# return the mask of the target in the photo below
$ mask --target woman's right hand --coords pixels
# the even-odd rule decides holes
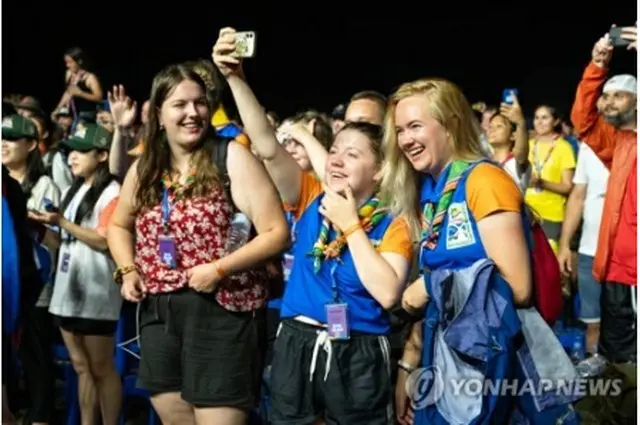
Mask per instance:
[[[123,85],[113,85],[113,91],[108,92],[107,96],[110,107],[111,113],[113,117],[115,126],[121,128],[128,128],[132,126],[135,120],[137,112],[137,103],[127,96]]]
[[[213,48],[212,57],[214,63],[223,75],[227,78],[234,74],[242,77],[243,73],[242,68],[242,60],[234,55],[236,48],[236,30],[229,27],[227,27],[220,30],[219,36]]]
[[[139,274],[135,271],[134,271],[123,276],[122,280],[121,291],[121,296],[128,301],[137,303],[141,301],[145,298],[146,294],[146,288]]]
[[[502,103],[500,107],[500,114],[507,118],[511,123],[516,125],[520,125],[525,123],[525,118],[523,112],[516,94],[512,91],[511,93],[513,101],[513,104]]]

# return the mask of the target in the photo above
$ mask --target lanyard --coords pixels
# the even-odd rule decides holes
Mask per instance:
[[[335,303],[339,303],[340,301],[339,286],[337,280],[336,274],[338,265],[338,261],[334,261],[330,269],[331,286],[332,292],[332,302]]]
[[[169,190],[166,188],[163,189],[162,204],[162,224],[164,233],[166,236],[169,232],[169,220],[173,206],[169,199]]]
[[[556,145],[556,142],[559,136],[555,136],[551,146],[547,153],[546,157],[545,157],[544,161],[540,162],[538,152],[538,143],[537,139],[534,139],[534,147],[533,145],[534,153],[534,161],[538,177],[541,177],[542,170],[550,158]]]
[[[514,156],[513,152],[509,152],[505,159],[500,163],[501,168],[504,168],[505,164],[511,159],[515,157]]]

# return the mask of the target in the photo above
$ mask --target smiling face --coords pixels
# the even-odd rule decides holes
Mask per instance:
[[[380,169],[378,157],[373,149],[372,140],[364,133],[355,129],[351,129],[347,127],[338,134],[328,154],[325,171],[325,183],[333,190],[339,193],[350,187],[357,198],[366,198],[374,192],[380,179]]]
[[[555,114],[553,110],[546,106],[541,106],[535,111],[534,120],[534,128],[537,136],[546,136],[551,135],[554,131],[555,127],[560,123]]]
[[[398,102],[395,112],[395,129],[397,137],[398,146],[409,161],[415,170],[426,173],[438,174],[452,158],[453,152],[448,139],[447,129],[429,114],[428,104],[429,100],[423,93],[404,98]]]
[[[161,126],[165,130],[169,143],[185,147],[192,147],[200,141],[208,129],[211,116],[210,110],[207,101],[205,92],[199,84],[191,80],[185,79],[177,85],[175,87],[164,100],[159,111],[159,122]]]
[[[107,152],[100,152],[96,150],[92,150],[90,151],[72,151],[69,155],[69,164],[73,175],[77,177],[88,178],[94,174],[99,165],[107,160]]]
[[[25,138],[14,140],[2,140],[2,164],[11,167],[20,167],[25,165],[27,161],[29,153],[37,147],[37,141]]]

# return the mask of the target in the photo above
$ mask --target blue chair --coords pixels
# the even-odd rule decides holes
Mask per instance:
[[[54,353],[53,353],[55,363],[62,367],[64,378],[64,396],[66,403],[66,418],[64,423],[67,425],[78,425],[80,422],[80,417],[78,401],[78,386],[77,375],[74,370],[67,350],[65,344],[56,344],[53,348]]]
[[[131,305],[123,305],[123,310],[116,334],[116,352],[115,356],[116,368],[122,379],[122,392],[123,398],[119,424],[124,425],[125,421],[125,409],[127,400],[134,397],[144,399],[149,402],[147,425],[158,425],[159,419],[150,401],[150,392],[136,387],[138,359],[140,358],[140,348],[138,344],[137,313],[137,309],[131,318]],[[133,323],[136,325],[131,329],[126,326]]]

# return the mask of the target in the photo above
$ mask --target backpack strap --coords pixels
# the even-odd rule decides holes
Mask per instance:
[[[231,194],[231,184],[228,172],[227,165],[228,147],[232,140],[232,139],[221,137],[214,142],[213,147],[213,162],[216,166],[219,172],[220,178],[223,188],[235,211],[237,211],[237,208],[233,202]]]

